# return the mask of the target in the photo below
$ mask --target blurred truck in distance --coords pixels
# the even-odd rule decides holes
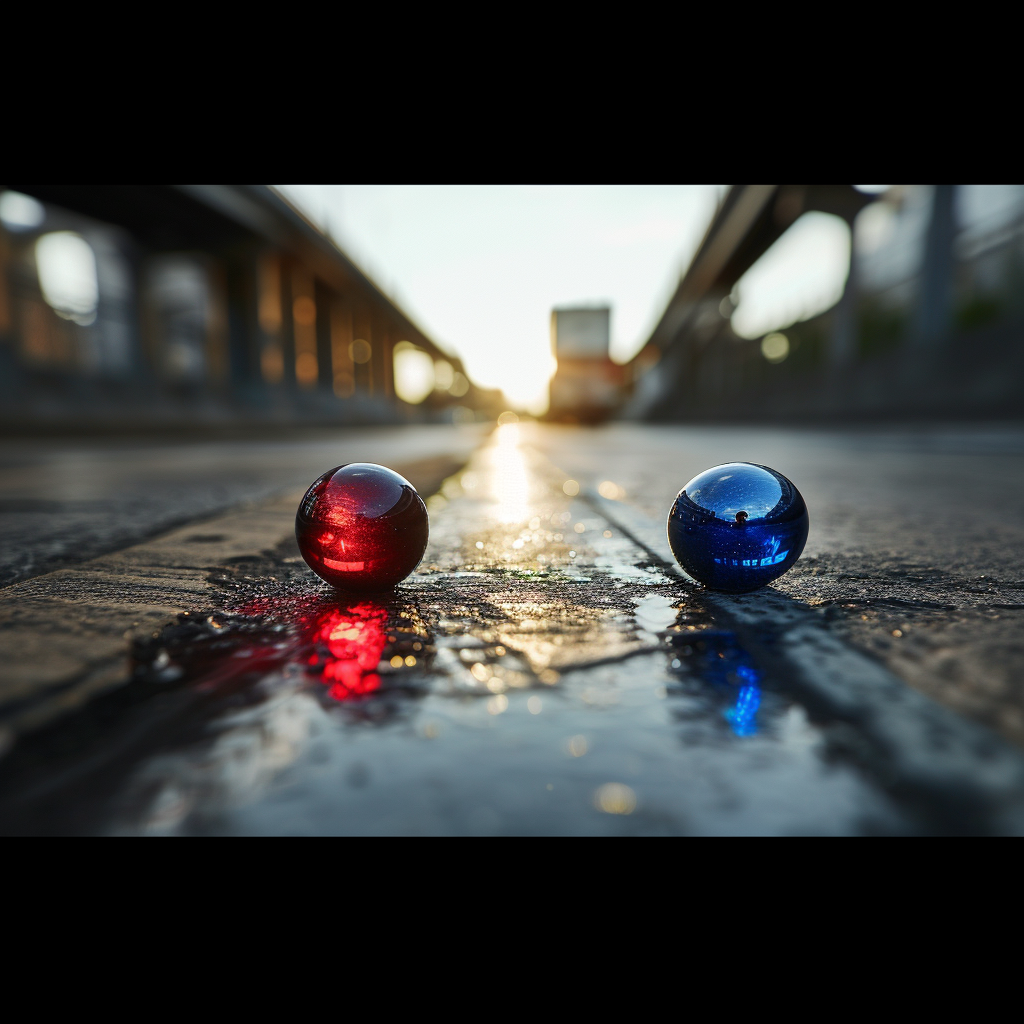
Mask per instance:
[[[594,423],[608,419],[621,404],[624,375],[623,367],[612,361],[609,354],[611,308],[600,307],[553,309],[551,317],[552,348],[557,361],[557,369],[550,382],[548,418],[559,421]]]

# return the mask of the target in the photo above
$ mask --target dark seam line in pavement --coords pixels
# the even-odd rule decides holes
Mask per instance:
[[[80,569],[96,559],[122,551],[153,540],[190,524],[200,524],[233,511],[256,507],[281,497],[295,488],[285,488],[267,495],[257,500],[247,499],[228,503],[194,517],[184,516],[161,524],[150,531],[138,534],[107,546],[101,546],[91,551],[84,557],[77,559],[60,556],[42,563],[38,569],[0,583],[0,591],[54,572]]]
[[[913,608],[923,608],[946,611],[955,611],[962,607],[989,607],[989,605],[975,605],[961,606],[905,599],[878,597],[874,598],[840,597],[824,600],[821,606],[838,604],[853,605],[886,605]]]
[[[155,694],[156,701],[151,700],[127,711],[128,727],[114,731],[112,741],[108,735],[102,744],[94,744],[94,751],[81,760],[76,760],[52,776],[44,778],[18,790],[5,799],[0,796],[0,807],[14,808],[42,798],[69,785],[81,784],[91,775],[103,770],[111,763],[139,748],[144,752],[159,746],[160,733],[177,726],[182,715],[190,712],[207,697],[193,690],[179,689]],[[66,717],[49,723],[36,735],[45,737],[47,732],[58,733],[76,725]],[[113,691],[103,695],[97,695],[100,699],[113,696]]]
[[[0,705],[0,721],[7,722],[72,690],[101,671],[119,666],[125,667],[126,656],[122,654],[92,663],[80,672],[48,687],[40,693],[14,699]]]
[[[597,495],[588,491],[579,495],[583,500],[596,514],[600,516],[645,552],[651,562],[667,570],[675,576],[691,590],[698,591],[698,586],[686,577],[681,575],[677,567],[672,563],[665,560],[662,555],[653,550],[630,529],[619,520],[614,518],[600,502]]]

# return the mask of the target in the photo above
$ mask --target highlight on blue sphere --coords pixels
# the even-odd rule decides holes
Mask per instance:
[[[668,540],[676,560],[689,576],[711,589],[741,593],[763,587],[788,571],[800,556],[808,535],[809,517],[801,493],[785,476],[767,467],[748,463],[730,463],[706,470],[689,481],[677,496],[667,522]]]

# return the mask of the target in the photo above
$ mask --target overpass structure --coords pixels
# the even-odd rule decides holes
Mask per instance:
[[[837,215],[852,226],[855,216],[872,200],[848,185],[733,185],[724,197],[693,258],[647,342],[630,364],[636,388],[628,411],[643,418],[675,419],[711,413],[733,403],[722,400],[746,389],[751,373],[743,373],[746,364],[757,360],[751,344],[743,344],[730,329],[731,293],[743,274],[806,212],[817,211]]]
[[[893,186],[882,195],[865,195],[849,185],[733,185],[726,194],[690,264],[651,335],[628,367],[632,390],[624,409],[626,417],[656,420],[795,420],[1020,416],[1024,413],[1024,303],[1024,191],[995,218],[973,217],[962,192],[979,186]],[[742,277],[801,216],[813,210],[838,216],[852,229],[850,270],[839,302],[828,311],[800,322],[778,325],[785,333],[781,360],[762,347],[763,337],[744,338],[732,330],[733,290]],[[867,247],[860,226],[870,214],[883,228]]]
[[[443,350],[326,235],[270,187],[257,185],[101,186],[10,184],[0,195],[0,416],[6,429],[87,424],[108,426],[384,422],[469,418],[499,398],[472,385],[459,358]],[[394,357],[402,348],[419,350],[435,361],[436,388],[414,406],[395,394]]]

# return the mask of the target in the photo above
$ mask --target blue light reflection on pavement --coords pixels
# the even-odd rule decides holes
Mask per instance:
[[[691,674],[729,704],[719,712],[737,737],[746,737],[758,733],[757,715],[762,702],[762,677],[760,671],[753,666],[750,654],[740,645],[735,634],[726,630],[707,629],[691,633],[677,634],[670,642],[674,659],[671,667],[679,674]]]
[[[724,716],[730,723],[734,732],[738,736],[747,736],[757,733],[756,714],[761,702],[761,691],[758,685],[746,685],[741,688],[735,704],[724,712]]]

